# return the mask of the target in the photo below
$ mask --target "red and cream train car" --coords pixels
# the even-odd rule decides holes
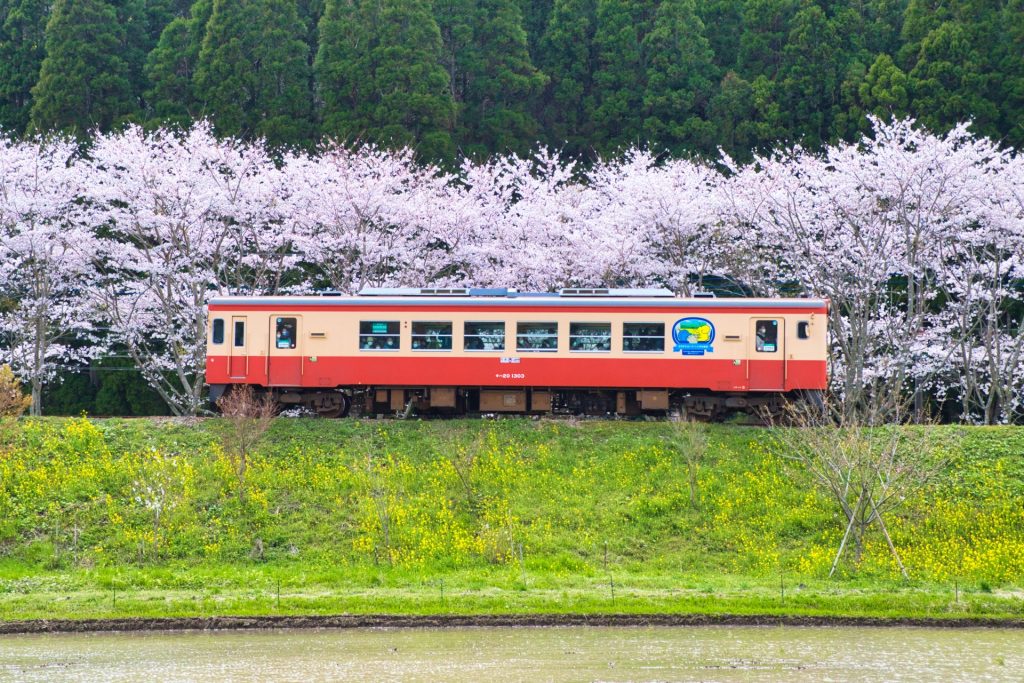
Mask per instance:
[[[827,301],[819,299],[676,298],[669,290],[565,290],[556,294],[521,293],[503,289],[369,289],[354,297],[327,296],[225,297],[210,300],[206,376],[214,400],[232,385],[247,384],[272,393],[281,405],[302,405],[325,415],[344,415],[353,402],[366,412],[414,409],[452,412],[547,412],[631,414],[678,409],[709,418],[731,409],[775,408],[794,395],[814,395],[826,388]]]

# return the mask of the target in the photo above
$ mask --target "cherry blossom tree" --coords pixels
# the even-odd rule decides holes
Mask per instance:
[[[481,211],[481,236],[472,242],[471,257],[473,282],[516,286],[545,291],[568,286],[633,286],[664,285],[686,294],[703,287],[703,279],[709,275],[728,276],[744,264],[732,224],[720,220],[720,175],[710,167],[684,160],[661,163],[649,152],[632,149],[621,158],[602,161],[587,171],[545,149],[530,158],[500,157],[481,164],[465,164],[462,175]]]
[[[431,166],[418,166],[411,151],[387,151],[368,145],[352,149],[332,143],[316,155],[289,155],[282,171],[288,191],[283,203],[297,251],[315,283],[345,293],[355,293],[367,286],[434,283],[457,276],[456,255],[460,253],[462,239],[471,233],[472,209],[451,177]]]
[[[57,370],[64,364],[76,363],[100,353],[102,349],[93,333],[93,317],[86,296],[90,269],[82,254],[94,244],[90,232],[69,222],[69,211],[78,192],[79,173],[71,163],[77,149],[71,142],[58,139],[47,141],[30,139],[23,141],[4,140],[0,145],[0,310],[0,364],[7,363],[31,386],[31,414],[42,414],[42,392],[45,385],[57,376]]]
[[[99,243],[94,260],[101,279],[94,293],[109,328],[112,341],[123,347],[147,380],[176,414],[195,414],[202,405],[206,301],[215,294],[276,291],[289,267],[291,234],[278,211],[282,183],[274,164],[262,147],[214,137],[207,125],[198,125],[183,135],[161,130],[148,134],[133,126],[123,132],[97,136],[81,169],[88,182],[79,220],[95,229]]]
[[[1005,159],[990,141],[973,138],[963,125],[940,137],[917,128],[912,121],[875,122],[872,134],[854,144],[840,144],[816,155],[798,148],[771,157],[761,157],[735,173],[728,183],[732,219],[739,225],[750,225],[768,247],[760,250],[764,264],[779,264],[779,286],[828,297],[832,302],[830,318],[833,390],[844,399],[844,410],[856,410],[885,397],[896,400],[901,393],[948,377],[955,341],[946,340],[945,350],[935,348],[938,315],[949,292],[940,288],[939,275],[946,273],[944,284],[950,285],[950,245],[966,245],[964,237],[985,218],[985,204]],[[962,326],[957,339],[974,339]],[[974,262],[972,273],[985,272],[981,263]],[[967,263],[962,254],[952,262]]]
[[[986,190],[969,194],[969,207],[963,226],[941,242],[942,262],[936,276],[943,293],[943,306],[933,314],[930,354],[922,362],[939,362],[949,372],[931,387],[936,395],[957,398],[961,406],[961,419],[966,422],[1003,423],[1019,418],[1023,410],[1021,391],[1024,384],[1024,331],[1020,318],[1024,300],[1021,284],[1024,280],[1024,169],[1021,159],[1010,155],[989,141],[966,138],[961,146],[973,152],[975,161],[970,170],[977,176],[976,187]]]
[[[708,275],[728,276],[738,273],[741,262],[733,224],[719,221],[719,212],[721,175],[711,167],[686,160],[675,160],[660,164],[651,152],[632,150],[621,159],[601,162],[587,173],[588,203],[583,234],[585,238],[578,246],[586,255],[587,271],[592,284],[648,285],[662,284],[686,296],[704,288]]]
[[[833,390],[846,399],[846,407],[859,406],[876,374],[888,374],[878,362],[887,360],[888,338],[881,333],[892,318],[886,286],[895,268],[891,259],[894,239],[867,196],[842,190],[834,184],[841,179],[826,159],[797,148],[776,156],[758,158],[750,165],[737,171],[729,181],[729,204],[735,226],[748,226],[748,233],[761,244],[762,263],[773,270],[776,277],[771,286],[776,292],[787,286],[801,292],[829,298]]]
[[[464,164],[462,171],[464,180],[480,211],[479,236],[464,249],[469,267],[467,275],[472,283],[482,286],[511,286],[533,291],[549,291],[568,286],[594,284],[585,269],[593,248],[586,247],[585,220],[586,188],[578,182],[576,164],[562,160],[553,152],[541,149],[531,158],[508,155],[477,164]]]

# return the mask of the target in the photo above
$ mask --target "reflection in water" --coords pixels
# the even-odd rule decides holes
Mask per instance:
[[[251,631],[0,636],[0,681],[299,681],[306,683],[321,681],[628,681],[978,681],[1021,680],[1024,663],[1024,631],[985,629],[766,627],[683,627],[619,628],[565,627],[561,628],[498,628]]]

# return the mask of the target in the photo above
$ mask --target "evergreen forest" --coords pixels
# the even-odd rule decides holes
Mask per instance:
[[[219,135],[265,139],[274,146],[312,149],[323,139],[414,148],[424,160],[441,161],[525,153],[541,144],[582,159],[613,155],[630,146],[646,146],[656,153],[717,157],[719,148],[740,160],[786,143],[816,149],[831,142],[853,140],[870,130],[870,117],[911,117],[937,133],[970,119],[973,132],[1019,148],[1024,133],[1024,0],[433,0],[84,0],[2,0],[0,12],[0,128],[13,135],[60,132],[82,137],[136,123],[151,128],[210,119]]]

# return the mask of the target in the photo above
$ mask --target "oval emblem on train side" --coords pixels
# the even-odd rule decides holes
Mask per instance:
[[[679,352],[683,355],[702,355],[713,352],[713,343],[715,336],[715,328],[712,322],[704,318],[696,317],[688,317],[679,320],[673,325],[672,334],[674,345],[673,352]]]

